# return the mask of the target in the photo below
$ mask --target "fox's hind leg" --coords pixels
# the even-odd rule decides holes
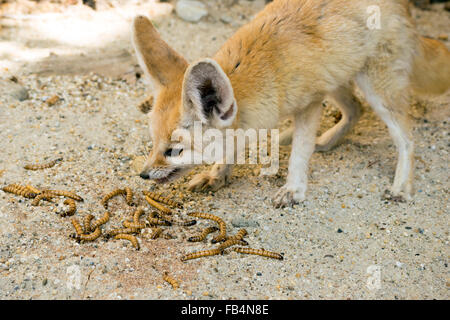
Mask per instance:
[[[333,127],[321,135],[316,142],[316,151],[329,151],[338,144],[341,140],[354,126],[358,121],[362,113],[362,106],[359,100],[354,95],[351,87],[341,87],[330,95],[337,104],[342,113],[342,119]]]
[[[364,93],[368,102],[381,119],[384,121],[388,128],[391,136],[398,150],[398,161],[393,185],[391,189],[392,193],[396,196],[404,196],[407,200],[411,199],[411,195],[413,191],[414,155],[414,144],[412,134],[412,129],[409,122],[409,117],[407,113],[407,101],[406,90],[395,90],[395,86],[391,86],[391,92],[383,91],[386,93],[382,95],[373,89],[372,83],[368,76],[361,74],[357,77],[357,84]],[[394,71],[391,76],[393,77],[396,75]],[[400,84],[401,77],[397,80]]]

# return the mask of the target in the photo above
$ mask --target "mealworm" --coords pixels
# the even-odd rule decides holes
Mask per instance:
[[[144,229],[146,226],[145,222],[136,223],[131,221],[126,220],[122,223],[125,228],[131,228]]]
[[[139,208],[135,211],[133,215],[133,219],[134,223],[140,223],[140,216],[145,213],[144,209],[140,207],[141,208]]]
[[[198,222],[195,220],[186,220],[184,221],[172,221],[173,224],[180,226],[184,226],[184,227],[188,226],[192,226],[196,224]]]
[[[142,229],[136,228],[121,228],[119,229],[114,229],[107,233],[109,234],[105,235],[108,237],[112,237],[117,235],[120,234],[131,234],[135,233],[139,234],[141,230]]]
[[[32,192],[26,187],[16,184],[11,184],[9,185],[4,187],[1,189],[5,192],[11,193],[13,194],[22,196],[28,198],[34,198],[36,197],[36,193]]]
[[[30,185],[26,185],[25,187],[30,191],[33,193],[35,193],[37,195],[41,193],[42,192],[38,189]]]
[[[114,197],[117,197],[115,196],[126,194],[126,191],[123,189],[117,189],[113,191],[104,196],[101,202],[104,207],[107,208],[108,206],[108,201]]]
[[[218,248],[222,253],[223,251],[223,250],[234,245],[240,244],[241,245],[245,245],[245,242],[239,239],[230,239],[232,240],[227,240],[221,244],[220,244]]]
[[[50,168],[56,165],[57,162],[62,161],[62,158],[60,158],[51,161],[47,163],[39,164],[28,164],[23,167],[27,170],[33,170],[33,171],[45,169]]]
[[[264,249],[259,249],[247,248],[237,247],[235,248],[231,248],[236,252],[246,254],[250,254],[263,256],[266,257],[275,259],[282,260],[284,259],[282,255],[278,253],[274,252],[271,252]]]
[[[135,249],[138,250],[140,249],[139,243],[136,237],[132,235],[128,234],[117,234],[119,235],[115,235],[115,239],[120,239],[129,240],[132,244]]]
[[[153,211],[147,219],[148,224],[152,226],[153,225],[167,226],[171,226],[172,224],[171,222],[164,219],[159,218],[157,212]]]
[[[165,233],[161,235],[162,238],[168,240],[170,240],[176,238],[172,235],[168,233]]]
[[[220,254],[222,252],[218,249],[215,249],[211,250],[207,250],[194,252],[183,256],[181,259],[181,261],[185,261],[198,258],[216,255]]]
[[[146,200],[149,204],[157,209],[162,212],[168,214],[172,214],[172,211],[168,208],[162,205],[154,200],[148,196],[146,194],[145,198]]]
[[[212,243],[214,243],[222,241],[226,239],[226,225],[224,221],[219,217],[208,213],[194,212],[192,213],[188,213],[189,216],[212,220],[218,223],[220,232],[218,236],[217,236],[212,239]]]
[[[181,208],[183,207],[182,203],[180,203],[178,202],[163,196],[161,194],[153,192],[147,191],[143,191],[144,195],[149,197],[156,201],[174,207]]]
[[[71,221],[72,224],[76,232],[76,236],[77,234],[78,236],[82,234],[83,234],[83,229],[79,222],[76,218],[73,218]]]
[[[210,227],[203,229],[203,230],[199,235],[190,237],[188,240],[190,242],[199,242],[204,240],[205,238],[206,240],[207,235],[218,230],[218,228],[216,227]]]
[[[206,219],[211,220],[212,220],[218,223],[223,222],[223,220],[219,217],[208,213],[196,212],[195,212],[188,213],[189,216]]]
[[[63,204],[69,206],[69,209],[65,212],[60,213],[61,218],[62,217],[71,216],[75,214],[76,210],[77,210],[75,201],[72,199],[67,199],[63,202]]]
[[[94,241],[100,237],[101,235],[101,230],[98,226],[93,232],[89,234],[85,234],[77,235],[76,239],[78,240],[76,241],[84,241],[89,242]]]
[[[60,196],[69,198],[80,202],[84,201],[84,199],[75,193],[70,191],[58,190],[43,190],[42,193],[47,193],[56,196]]]
[[[242,240],[248,233],[246,229],[240,229],[235,235],[231,236],[228,237],[227,240],[231,240],[235,239],[238,240]]]
[[[124,190],[126,194],[126,203],[130,206],[134,205],[133,204],[133,193],[131,188],[127,187],[125,187]]]
[[[46,192],[42,192],[41,194],[37,195],[34,199],[31,204],[34,206],[38,206],[41,200],[44,200],[51,201],[51,199],[55,197],[55,196]]]
[[[152,228],[152,233],[150,237],[150,239],[154,240],[158,238],[161,234],[163,230],[161,228],[157,227],[158,228]]]
[[[94,218],[95,217],[91,214],[87,214],[83,220],[84,233],[86,234],[92,231],[93,230],[95,230],[95,228],[91,228],[91,222]]]
[[[211,242],[214,243],[220,242],[226,239],[227,238],[226,231],[226,225],[224,221],[220,221],[222,222],[219,222],[219,234],[215,237],[213,238]]]
[[[169,276],[168,272],[165,272],[163,276],[163,280],[169,283],[173,288],[174,289],[178,289],[179,287],[179,285],[178,281],[173,278],[174,277]]]
[[[109,212],[105,212],[102,218],[99,219],[95,221],[94,222],[91,227],[91,229],[95,229],[108,222],[110,218],[110,214]]]

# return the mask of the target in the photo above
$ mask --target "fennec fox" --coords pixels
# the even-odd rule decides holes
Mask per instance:
[[[398,150],[398,162],[391,193],[410,199],[413,189],[413,140],[407,114],[409,89],[424,93],[442,94],[450,87],[450,53],[444,45],[437,41],[421,37],[416,32],[408,10],[408,0],[278,0],[270,4],[249,23],[241,28],[222,47],[212,59],[206,58],[190,64],[163,41],[149,20],[142,16],[136,17],[133,24],[133,41],[140,65],[155,84],[157,91],[149,118],[153,148],[141,174],[143,179],[153,179],[160,183],[171,181],[189,170],[191,166],[174,164],[171,158],[183,152],[171,140],[172,133],[179,128],[191,130],[195,121],[200,121],[205,128],[274,128],[283,117],[291,116],[294,120],[292,147],[286,184],[279,190],[274,199],[275,206],[289,206],[304,200],[307,187],[308,162],[316,146],[316,136],[322,108],[321,104],[326,94],[331,96],[338,104],[343,116],[338,124],[317,139],[317,149],[329,150],[355,125],[361,113],[361,105],[353,95],[353,83],[358,86],[373,109],[386,124]],[[196,175],[190,183],[190,190],[216,190],[225,185],[231,171],[231,165],[215,164],[209,172]],[[379,28],[368,28],[369,7],[375,5],[380,9]]]

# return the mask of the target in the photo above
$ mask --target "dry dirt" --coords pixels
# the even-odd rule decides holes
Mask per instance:
[[[287,171],[288,147],[282,147],[282,166],[277,176],[261,178],[254,166],[240,166],[234,170],[231,184],[213,194],[190,193],[185,188],[192,174],[170,185],[159,186],[140,179],[136,170],[150,143],[146,118],[135,107],[152,91],[142,79],[134,76],[140,72],[133,55],[129,32],[131,19],[136,13],[151,15],[164,38],[190,61],[213,54],[230,35],[264,6],[264,1],[242,1],[228,9],[216,1],[206,1],[211,15],[197,24],[184,22],[169,12],[169,5],[150,1],[99,1],[98,11],[67,1],[61,3],[18,1],[0,8],[0,54],[0,186],[12,183],[31,184],[39,188],[73,190],[84,197],[76,215],[80,220],[89,212],[100,218],[106,210],[99,204],[103,195],[118,187],[129,186],[136,192],[135,201],[144,205],[141,190],[157,190],[186,203],[181,215],[191,211],[206,211],[222,217],[227,223],[229,234],[246,227],[250,246],[280,252],[285,256],[283,261],[234,253],[185,262],[179,260],[184,253],[214,247],[208,243],[192,244],[185,239],[212,223],[200,220],[197,226],[164,228],[176,239],[149,240],[147,231],[140,236],[141,250],[136,252],[127,241],[114,240],[80,244],[67,237],[73,232],[70,218],[59,217],[63,199],[33,207],[29,200],[0,191],[0,299],[449,299],[449,268],[448,140],[450,95],[431,99],[416,98],[411,108],[416,146],[416,193],[413,201],[402,204],[381,199],[393,179],[396,152],[386,128],[367,106],[361,121],[341,145],[331,152],[314,154],[311,162],[308,200],[294,208],[274,209],[270,198],[283,183]],[[443,5],[435,5],[426,11],[413,9],[421,34],[443,39],[450,34],[450,13],[443,10]],[[134,210],[118,197],[110,202],[112,218],[103,230],[115,228]],[[60,157],[64,160],[52,168],[40,171],[28,171],[23,168],[26,163],[42,162]],[[335,122],[336,110],[331,106],[325,108],[321,132]],[[173,290],[161,277],[166,270],[181,282],[181,289]],[[11,87],[28,91],[28,99],[20,101],[11,96]],[[50,107],[45,100],[55,95],[61,99]]]

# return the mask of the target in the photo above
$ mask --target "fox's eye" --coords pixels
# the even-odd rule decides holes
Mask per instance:
[[[183,151],[183,149],[170,148],[168,149],[164,152],[164,156],[167,157],[175,157],[180,155]]]

